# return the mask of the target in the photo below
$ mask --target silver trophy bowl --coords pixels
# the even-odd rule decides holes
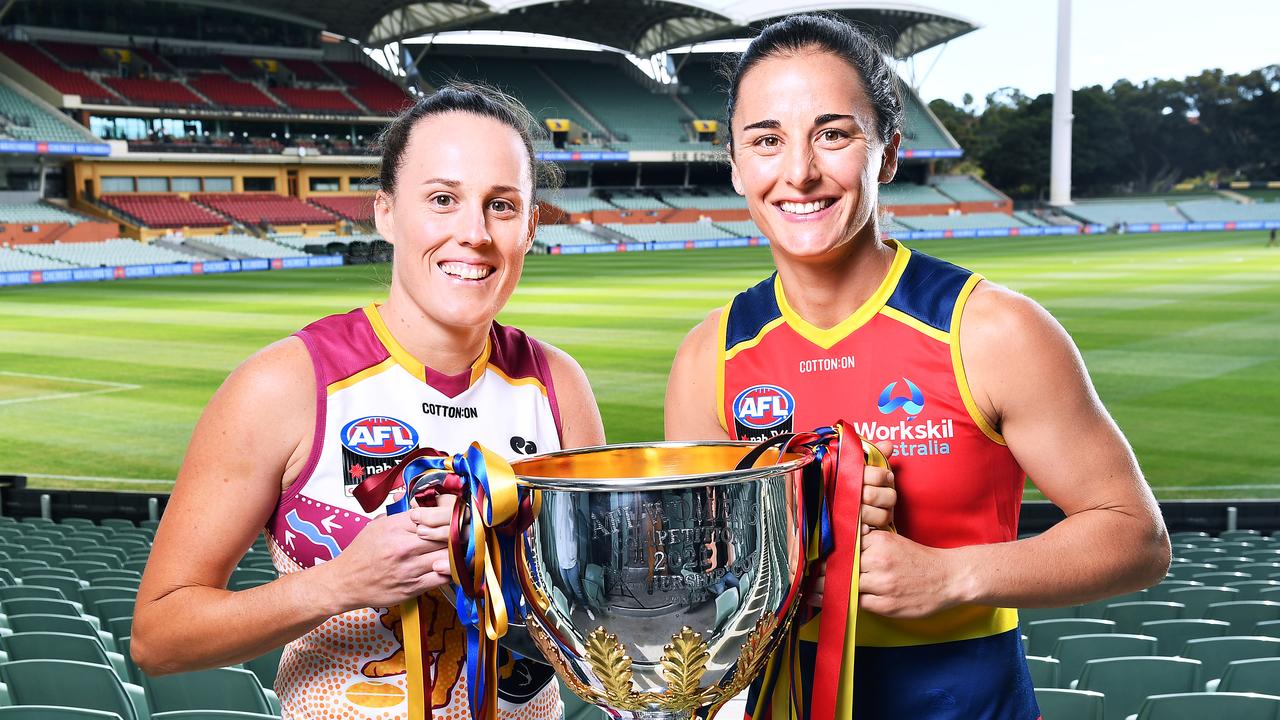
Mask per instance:
[[[751,468],[737,468],[753,444],[721,442],[616,445],[547,454],[513,464],[519,483],[537,492],[538,510],[516,563],[527,606],[526,627],[513,634],[538,649],[569,688],[586,701],[639,718],[686,718],[702,706],[716,706],[740,693],[762,669],[797,609],[803,557],[800,523],[801,468],[814,459],[806,450],[780,455],[771,450]]]

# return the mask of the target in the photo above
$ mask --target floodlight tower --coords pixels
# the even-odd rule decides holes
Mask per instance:
[[[1071,34],[1071,0],[1058,0],[1056,80],[1052,111],[1050,205],[1063,206],[1071,204],[1071,180],[1072,114],[1072,91],[1070,82]]]

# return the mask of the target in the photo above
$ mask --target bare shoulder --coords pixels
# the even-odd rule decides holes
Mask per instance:
[[[1027,340],[1044,333],[1057,334],[1062,332],[1061,325],[1037,302],[1022,294],[987,280],[983,280],[974,289],[965,305],[961,329],[967,339],[977,340],[981,347],[997,347],[1011,340]]]
[[[689,331],[678,350],[678,354],[690,354],[703,359],[714,358],[717,348],[721,318],[725,310],[722,306],[710,311],[707,316]]]
[[[676,354],[668,381],[665,403],[665,432],[667,440],[705,440],[726,438],[727,434],[720,422],[718,408],[718,347],[724,307],[713,310],[687,334]]]

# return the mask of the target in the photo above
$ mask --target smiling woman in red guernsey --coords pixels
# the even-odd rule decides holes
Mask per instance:
[[[375,218],[379,231],[395,248],[388,301],[319,320],[261,351],[234,371],[212,399],[198,423],[143,578],[133,624],[132,655],[146,673],[161,674],[229,665],[285,645],[276,685],[286,718],[373,720],[407,717],[405,658],[398,604],[450,583],[446,548],[450,503],[389,516],[364,513],[350,492],[365,476],[390,466],[417,446],[461,453],[474,439],[506,457],[604,442],[600,417],[584,373],[568,355],[494,320],[515,289],[538,223],[530,116],[514,100],[477,86],[446,87],[406,110],[385,132]],[[441,600],[421,617],[433,716],[467,717],[466,637],[450,604]],[[498,717],[551,720],[564,713],[554,676],[546,665],[521,659],[502,667]],[[263,528],[280,579],[239,593],[225,590],[230,573]]]
[[[1171,552],[1156,503],[1123,436],[1099,402],[1074,344],[1056,321],[1035,302],[961,268],[881,239],[877,220],[878,186],[895,177],[903,114],[893,74],[879,49],[841,19],[802,14],[769,26],[751,44],[730,76],[731,177],[773,250],[777,273],[737,296],[694,328],[678,352],[667,389],[666,426],[669,439],[755,438],[785,429],[806,430],[845,418],[862,436],[891,445],[898,534],[875,530],[864,537],[853,702],[854,718],[928,720],[1033,720],[1039,716],[1019,638],[1016,608],[1080,603],[1148,586],[1164,576]],[[1038,537],[1017,541],[1017,518],[1027,476],[1068,518]],[[800,631],[799,663],[812,663],[821,614]],[[800,667],[791,698],[810,698],[813,669]],[[746,712],[781,720],[777,705],[751,697]]]

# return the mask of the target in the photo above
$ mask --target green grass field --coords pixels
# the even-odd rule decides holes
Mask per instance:
[[[1280,249],[1265,249],[1262,232],[916,242],[914,247],[972,268],[1041,301],[1062,321],[1081,347],[1101,396],[1134,445],[1149,479],[1162,498],[1223,497],[1280,499]],[[384,297],[388,268],[362,267],[0,289],[0,473],[24,473],[36,486],[167,490],[201,407],[227,373],[250,353],[321,316]],[[661,407],[667,371],[681,337],[708,311],[770,271],[770,257],[765,249],[745,249],[530,258],[520,289],[502,318],[577,356],[593,382],[610,441],[658,439],[661,434]]]

